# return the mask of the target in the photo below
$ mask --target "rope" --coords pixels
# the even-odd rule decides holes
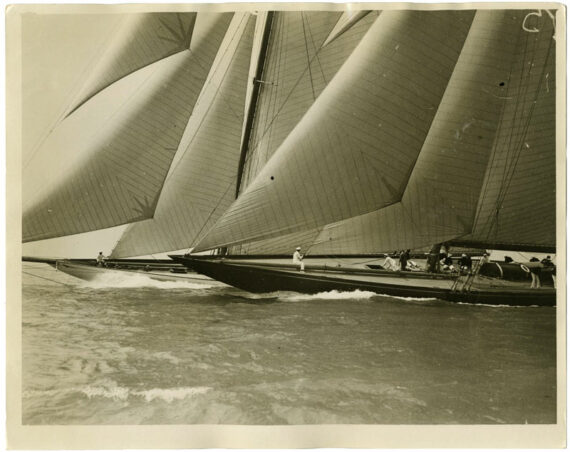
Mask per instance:
[[[23,271],[22,273],[23,273],[27,275],[32,276],[49,281],[66,286],[72,287],[70,286],[72,285],[64,283],[48,278],[37,275],[27,272]]]

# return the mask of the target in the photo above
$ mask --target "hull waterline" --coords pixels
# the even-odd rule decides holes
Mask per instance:
[[[418,275],[413,273],[362,271],[338,270],[334,269],[326,271],[310,270],[302,273],[293,269],[279,268],[267,268],[260,265],[248,265],[228,263],[223,260],[202,259],[178,257],[176,260],[199,273],[249,292],[264,293],[279,291],[291,291],[311,294],[335,290],[340,291],[352,291],[356,290],[367,291],[393,296],[411,298],[438,298],[446,301],[477,304],[531,306],[556,306],[556,290],[552,288],[532,290],[521,284],[509,286],[493,286],[485,280],[472,285],[469,290],[462,290],[463,284],[454,277],[424,274]]]

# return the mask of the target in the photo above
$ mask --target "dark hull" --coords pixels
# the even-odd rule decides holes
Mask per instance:
[[[403,275],[401,283],[393,283],[394,278],[371,272],[351,273],[348,269],[343,277],[343,272],[333,272],[335,275],[328,276],[318,272],[309,272],[304,273],[281,269],[265,268],[255,265],[237,265],[208,259],[178,258],[178,260],[199,273],[247,291],[257,293],[264,293],[278,291],[291,291],[311,294],[333,290],[344,291],[360,290],[401,297],[424,298],[437,298],[448,301],[481,304],[528,306],[533,305],[552,306],[556,304],[556,289],[547,289],[533,290],[522,288],[507,289],[503,288],[472,289],[468,291],[453,290],[453,279],[444,280],[428,277],[415,279],[415,285],[406,284],[407,275]]]

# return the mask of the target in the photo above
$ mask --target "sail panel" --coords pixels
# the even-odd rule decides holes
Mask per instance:
[[[74,234],[119,225],[152,217],[163,183],[185,127],[228,25],[222,21],[194,51],[186,50],[159,61],[121,79],[94,97],[64,120],[47,139],[25,174],[23,232],[24,242]],[[54,182],[54,174],[59,175]]]
[[[191,247],[202,231],[207,231],[234,200],[236,179],[236,172],[240,151],[241,130],[243,125],[244,109],[255,21],[255,17],[247,13],[236,15],[230,26],[194,112],[181,140],[180,147],[166,182],[153,219],[130,225],[122,236],[112,253],[112,257],[129,257],[176,250]]]
[[[199,250],[257,240],[309,229],[383,208],[400,200],[460,53],[474,14],[470,11],[423,12],[419,11],[388,11],[380,15],[353,53],[257,177],[198,246]]]
[[[272,21],[270,40],[263,71],[263,79],[259,85],[260,92],[252,131],[240,186],[240,192],[254,179],[276,150],[324,89],[351,53],[375,20],[377,14],[371,14],[349,29],[332,44],[324,49],[323,43],[331,31],[343,16],[335,12],[275,12]]]

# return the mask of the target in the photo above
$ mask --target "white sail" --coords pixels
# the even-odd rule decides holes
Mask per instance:
[[[153,219],[130,225],[112,252],[113,257],[126,257],[175,250],[191,246],[200,233],[207,231],[235,199],[236,173],[240,152],[241,131],[243,124],[245,99],[255,23],[255,16],[248,13],[237,13],[229,27],[192,117],[184,133],[177,155],[167,179]]]
[[[42,147],[24,174],[24,193],[23,242],[32,241],[106,228],[152,217],[165,178],[187,122],[203,85],[231,17],[224,14],[204,39],[200,39],[196,46],[158,61],[122,78],[93,97],[65,119],[44,142]]]
[[[310,229],[386,207],[400,201],[460,54],[474,14],[470,11],[421,12],[415,11],[384,11],[325,90],[256,178],[197,247],[201,250],[262,239]]]

